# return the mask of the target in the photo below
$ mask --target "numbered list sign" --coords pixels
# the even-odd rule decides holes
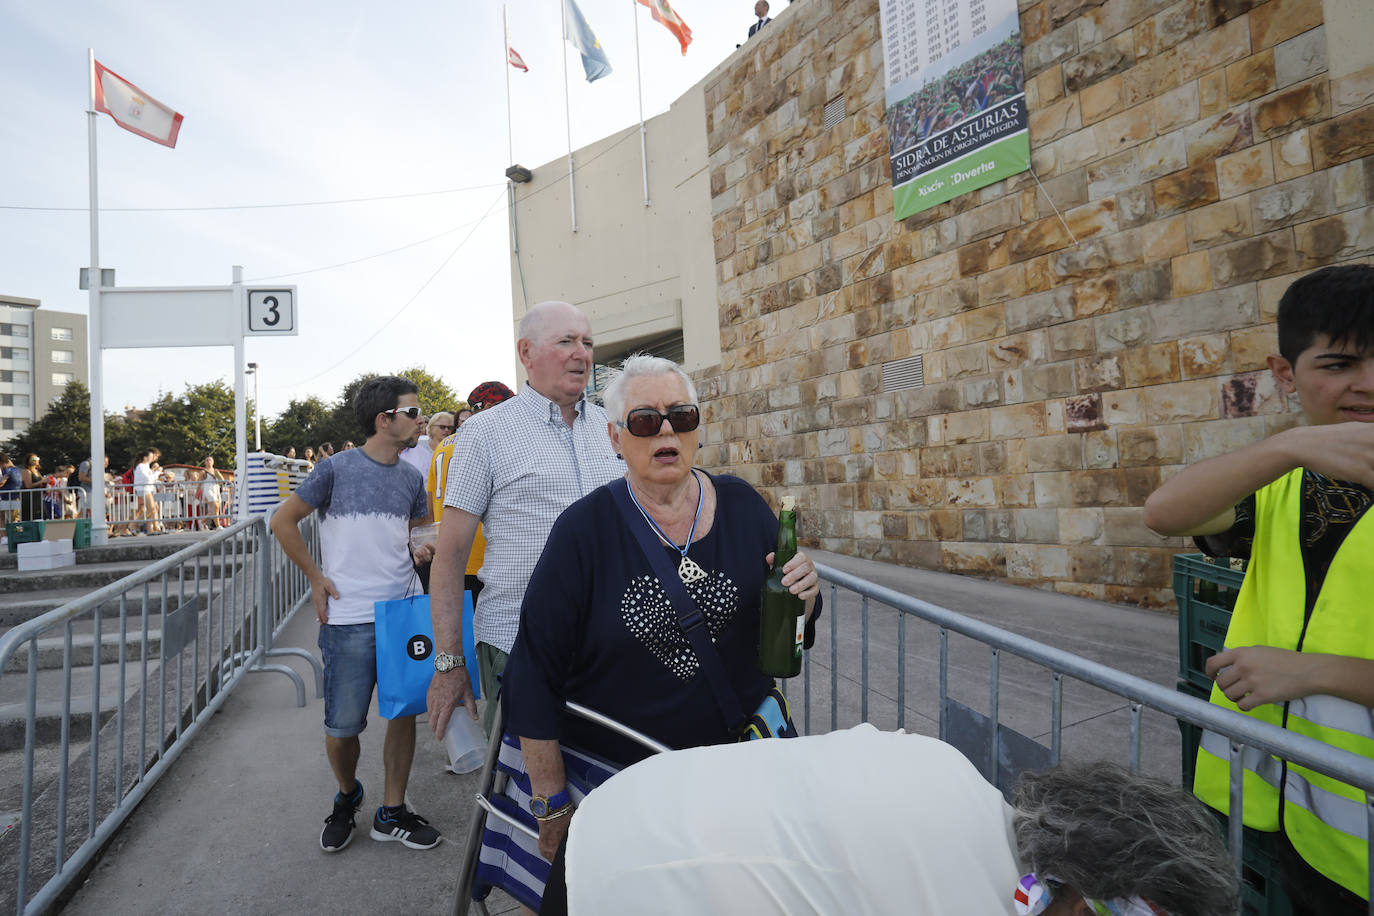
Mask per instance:
[[[295,310],[295,294],[297,289],[293,286],[273,289],[247,289],[247,325],[245,333],[250,336],[295,336],[298,332]]]
[[[903,218],[1030,168],[1030,153],[1020,30],[1016,0],[879,0],[887,85],[886,102],[896,220]]]

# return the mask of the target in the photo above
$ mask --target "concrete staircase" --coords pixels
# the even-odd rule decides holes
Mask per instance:
[[[38,796],[60,771],[63,711],[70,696],[69,740],[73,759],[90,736],[94,719],[103,725],[115,715],[119,704],[122,669],[126,705],[137,696],[146,666],[150,685],[159,687],[162,615],[183,608],[203,611],[219,594],[204,589],[210,572],[230,568],[240,572],[241,560],[200,557],[184,564],[168,576],[166,591],[157,580],[128,594],[123,604],[117,600],[106,603],[100,615],[99,629],[92,613],[37,639],[34,795]],[[19,571],[15,554],[0,551],[0,634],[127,576],[208,537],[208,533],[120,538],[106,545],[77,550],[77,566],[45,571]],[[16,822],[21,803],[30,647],[21,646],[0,672],[0,833]],[[199,599],[194,597],[197,574],[203,586]],[[145,627],[148,659],[143,659]],[[152,700],[154,721],[159,712]]]

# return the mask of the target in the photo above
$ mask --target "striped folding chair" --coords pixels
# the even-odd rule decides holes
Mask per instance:
[[[524,767],[518,737],[504,733],[504,711],[498,708],[476,799],[477,805],[466,839],[465,856],[460,882],[451,911],[456,916],[464,916],[474,902],[482,915],[489,916],[484,901],[493,887],[502,889],[525,906],[538,911],[551,865],[538,852],[538,825],[528,808],[532,795],[529,779]],[[563,756],[569,791],[576,805],[590,792],[622,767],[565,746]],[[638,743],[657,754],[672,748],[579,704],[568,702],[569,711]]]

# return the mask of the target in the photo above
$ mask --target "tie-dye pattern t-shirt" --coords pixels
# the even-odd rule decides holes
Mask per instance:
[[[334,626],[373,623],[375,602],[419,593],[408,548],[409,520],[425,517],[428,511],[424,477],[411,465],[399,460],[389,465],[375,462],[360,447],[339,453],[319,463],[294,493],[320,512],[320,530],[323,574],[332,581],[341,597],[329,599],[328,623]]]

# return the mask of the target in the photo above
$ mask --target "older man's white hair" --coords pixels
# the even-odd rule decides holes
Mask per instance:
[[[675,374],[684,384],[687,403],[697,404],[697,393],[692,379],[678,364],[665,358],[639,353],[627,358],[604,390],[603,403],[608,416],[617,421],[624,421],[627,409],[629,387],[635,379]]]
[[[518,339],[527,339],[540,344],[547,333],[546,329],[550,315],[556,312],[562,312],[570,310],[581,315],[585,314],[578,307],[566,302],[550,300],[538,303],[528,309],[521,319],[518,329]]]

